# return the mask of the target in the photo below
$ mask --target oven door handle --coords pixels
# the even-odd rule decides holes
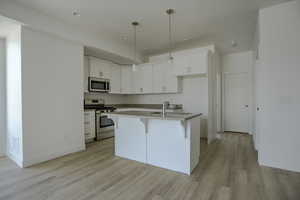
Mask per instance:
[[[106,91],[108,91],[109,93],[110,89],[110,81],[108,79],[106,82]]]

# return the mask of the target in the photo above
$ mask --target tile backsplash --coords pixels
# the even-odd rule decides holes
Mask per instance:
[[[127,102],[125,102],[126,100],[125,95],[112,94],[102,93],[85,93],[84,97],[85,99],[98,98],[104,99],[105,103],[108,104],[122,104]]]

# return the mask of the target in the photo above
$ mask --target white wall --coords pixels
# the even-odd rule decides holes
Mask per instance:
[[[300,171],[300,158],[299,154],[300,150],[299,118],[300,112],[300,80],[299,76],[300,72],[300,8],[299,2],[294,1],[259,10],[259,34],[260,42],[259,46],[260,58],[260,64],[262,76],[262,83],[260,86],[263,95],[261,98],[261,119],[259,139],[259,163],[268,166],[296,171]]]
[[[22,27],[22,97],[23,119],[23,144],[24,158],[23,165],[27,166],[67,154],[85,149],[83,123],[83,54],[83,46],[54,36],[32,30],[26,27]]]
[[[4,156],[6,152],[6,75],[5,77],[6,72],[5,67],[6,69],[6,46],[5,42],[6,42],[4,38],[0,38],[0,156]]]
[[[6,98],[7,120],[7,135],[6,133],[7,141],[7,156],[16,162],[19,166],[23,166],[23,150],[22,137],[23,133],[22,120],[22,78],[21,69],[22,71],[21,62],[21,25],[13,25],[9,28],[9,32],[6,38],[7,44],[6,42],[7,51],[6,60],[7,64],[6,71]]]
[[[223,85],[224,87],[224,74],[228,73],[233,74],[246,73],[248,76],[249,99],[249,108],[248,106],[249,114],[249,123],[248,121],[249,127],[249,133],[252,134],[253,132],[253,106],[254,108],[253,99],[253,92],[252,88],[253,86],[252,81],[253,81],[252,77],[253,69],[253,52],[251,51],[247,51],[245,52],[233,53],[231,54],[223,55],[222,60]],[[223,126],[224,128],[224,113],[225,105],[223,100]],[[225,92],[223,86],[223,99],[224,101],[224,96]]]

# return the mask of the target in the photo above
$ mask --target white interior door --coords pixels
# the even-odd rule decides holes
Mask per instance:
[[[242,132],[249,133],[249,78],[248,73],[239,73],[237,74],[233,73],[229,73],[225,74],[225,78],[224,83],[225,84],[224,91],[224,99],[225,103],[224,110],[224,127],[225,131]]]

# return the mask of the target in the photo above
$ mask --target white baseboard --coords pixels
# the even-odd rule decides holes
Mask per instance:
[[[29,159],[24,158],[23,163],[23,167],[29,167],[33,165],[34,165],[47,161],[60,157],[64,156],[69,154],[78,152],[86,150],[85,149],[85,145],[83,146],[77,147],[63,151],[64,152],[56,152],[48,155],[44,155],[38,156],[36,158],[28,160]]]
[[[279,163],[269,160],[263,160],[259,154],[258,155],[258,162],[260,166],[263,166],[272,168],[285,170],[293,172],[300,172],[300,167],[296,168],[298,167],[292,166],[286,166],[285,164]]]

